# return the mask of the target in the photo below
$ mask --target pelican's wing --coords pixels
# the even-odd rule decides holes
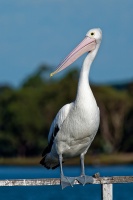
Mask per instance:
[[[44,156],[51,151],[51,148],[53,144],[54,139],[56,136],[61,127],[62,124],[65,120],[70,110],[73,105],[73,103],[69,103],[71,104],[67,104],[62,107],[57,114],[51,125],[48,137],[48,145],[44,150],[42,154],[42,156]]]
[[[48,138],[48,142],[50,142],[51,138],[56,136],[57,133],[61,127],[62,124],[65,120],[73,104],[74,103],[69,103],[71,104],[67,104],[62,107],[57,114],[51,125]]]

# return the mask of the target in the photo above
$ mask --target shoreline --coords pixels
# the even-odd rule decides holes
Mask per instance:
[[[85,157],[85,165],[118,165],[129,164],[133,164],[133,153],[121,153],[117,154],[106,154],[93,155],[87,154]],[[20,157],[6,158],[0,157],[0,165],[3,166],[16,166],[37,166],[41,165],[39,164],[41,157],[37,156],[39,157]],[[69,159],[65,161],[64,165],[69,166],[73,165],[71,166],[79,165],[80,161],[79,157],[75,158]]]

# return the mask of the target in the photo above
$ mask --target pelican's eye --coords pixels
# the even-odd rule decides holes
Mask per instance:
[[[93,36],[94,36],[94,32],[91,32],[90,35]]]

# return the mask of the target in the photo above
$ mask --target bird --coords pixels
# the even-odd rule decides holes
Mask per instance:
[[[98,130],[100,122],[100,111],[94,96],[91,89],[89,82],[89,74],[91,65],[97,53],[101,43],[102,37],[102,32],[100,28],[95,28],[88,31],[84,39],[77,46],[58,66],[55,71],[49,75],[52,76],[63,70],[69,66],[83,54],[88,53],[84,60],[83,64],[81,68],[77,90],[76,98],[74,102],[64,105],[59,111],[55,117],[51,125],[48,137],[48,146],[44,150],[42,154],[42,158],[40,162],[41,165],[48,169],[55,169],[56,167],[60,167],[61,185],[63,189],[68,186],[73,186],[75,180],[77,180],[84,185],[88,182],[92,182],[93,180],[92,176],[87,176],[85,173],[84,158]],[[81,173],[79,177],[67,177],[64,175],[62,163],[67,159],[71,158],[80,156],[81,169]]]

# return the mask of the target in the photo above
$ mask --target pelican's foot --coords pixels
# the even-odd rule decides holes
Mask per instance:
[[[93,177],[91,176],[82,175],[78,177],[76,177],[76,180],[84,186],[86,183],[93,183]]]
[[[75,180],[75,177],[66,177],[63,175],[61,175],[61,185],[62,189],[63,189],[68,186],[74,187],[73,186]]]

